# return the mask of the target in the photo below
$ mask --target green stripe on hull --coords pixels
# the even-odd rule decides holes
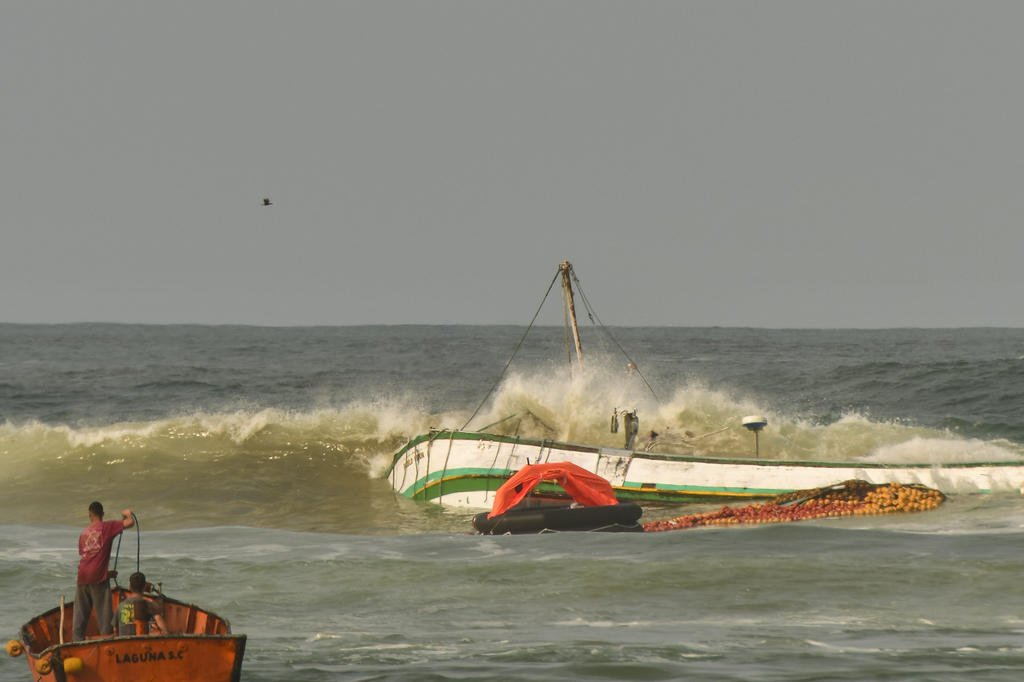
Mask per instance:
[[[444,495],[469,492],[495,492],[508,477],[476,476],[460,476],[458,477],[447,477],[435,480],[424,486],[411,487],[402,492],[404,496],[417,501],[432,501]]]
[[[478,468],[455,468],[440,472],[434,472],[415,481],[400,493],[405,497],[417,500],[431,500],[446,494],[457,492],[490,492],[495,490],[513,474],[509,471],[495,474],[491,469]]]
[[[402,492],[402,496],[418,501],[432,501],[445,495],[470,492],[493,493],[511,476],[511,472],[498,476],[489,470],[459,469],[447,471],[446,475],[436,472],[418,480]],[[638,501],[663,501],[682,498],[710,497],[741,498],[769,497],[792,491],[788,489],[758,489],[657,484],[654,488],[637,482],[626,482],[621,486],[614,487],[617,497],[623,500]],[[561,489],[554,485],[541,487],[542,492],[557,492]]]
[[[623,485],[615,488],[618,491],[641,494],[650,491],[658,493],[697,495],[704,495],[742,497],[768,497],[789,492],[793,489],[718,487],[677,485],[669,484],[656,484],[652,487],[641,483],[626,481]]]

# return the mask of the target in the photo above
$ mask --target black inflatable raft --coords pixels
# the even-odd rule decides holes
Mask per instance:
[[[487,518],[488,512],[481,512],[473,517],[472,522],[475,529],[481,534],[516,534],[571,531],[637,532],[644,531],[638,520],[642,514],[642,509],[638,504],[626,502],[613,505],[595,506],[545,505],[513,509],[491,519]]]

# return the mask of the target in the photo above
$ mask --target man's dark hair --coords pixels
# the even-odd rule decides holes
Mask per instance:
[[[89,506],[89,512],[94,515],[101,518],[104,516],[104,509],[102,504],[98,501],[93,501]]]
[[[129,587],[133,592],[142,593],[144,592],[146,584],[146,578],[144,574],[140,572],[134,572],[129,578]]]

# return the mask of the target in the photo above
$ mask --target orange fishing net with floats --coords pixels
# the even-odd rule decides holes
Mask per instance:
[[[937,508],[946,498],[941,492],[918,484],[873,484],[860,480],[851,480],[832,486],[809,490],[797,491],[777,496],[768,502],[740,507],[724,507],[716,511],[686,515],[659,521],[652,521],[642,524],[646,532],[676,530],[706,526],[774,523],[847,516],[926,511]]]

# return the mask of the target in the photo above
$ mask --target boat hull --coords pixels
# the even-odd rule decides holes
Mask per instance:
[[[246,641],[246,635],[160,635],[123,637],[70,643],[54,646],[37,653],[26,652],[32,679],[47,682],[236,682],[241,679],[241,668]],[[39,670],[48,668],[50,672],[43,674]]]
[[[797,490],[819,488],[855,478],[875,484],[894,483],[919,484],[951,494],[1011,492],[1021,493],[1024,488],[1024,461],[985,463],[891,464],[868,462],[800,462],[759,459],[730,459],[643,452],[510,437],[475,432],[439,431],[416,437],[394,456],[387,477],[394,490],[407,498],[458,507],[489,509],[499,486],[524,464],[569,461],[609,480],[619,500],[632,501],[684,502],[698,498],[748,499],[773,496]]]
[[[642,514],[642,508],[634,503],[585,507],[572,507],[568,505],[544,505],[519,509],[513,509],[489,519],[488,512],[482,512],[473,517],[473,526],[480,534],[515,534],[576,531],[605,532],[644,532],[638,520]]]
[[[52,609],[32,619],[21,628],[20,644],[26,657],[33,680],[50,682],[239,682],[247,637],[242,634],[232,634],[229,622],[216,614],[189,603],[161,596],[164,622],[169,630],[169,634],[118,636],[99,636],[95,613],[90,614],[83,641],[71,641],[75,602]],[[113,614],[126,594],[124,588],[114,588],[111,595]]]

